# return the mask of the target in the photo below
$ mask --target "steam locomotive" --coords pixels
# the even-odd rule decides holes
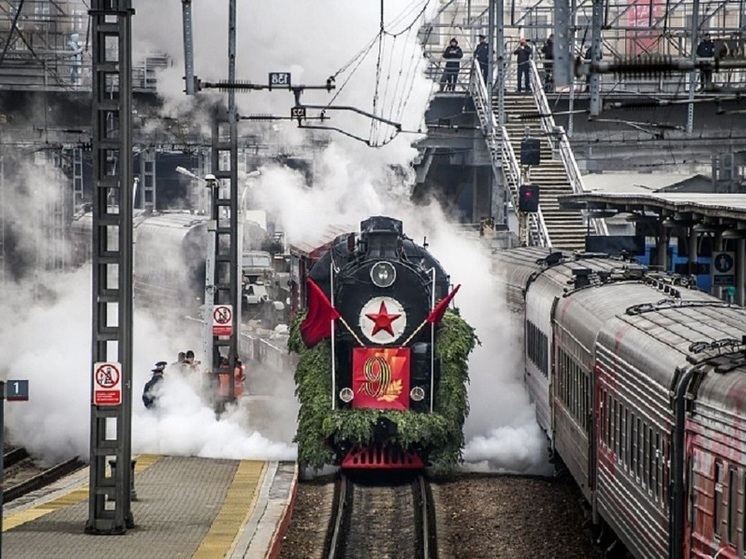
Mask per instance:
[[[445,311],[456,290],[449,292],[449,276],[427,249],[404,236],[401,220],[377,215],[361,222],[359,239],[355,233],[341,234],[320,249],[296,258],[294,283],[306,286],[306,306],[292,326],[290,347],[300,353],[296,375],[300,403],[298,439],[300,464],[318,467],[325,463],[341,464],[342,468],[421,468],[434,460],[456,461],[464,440],[461,430],[466,412],[466,358],[474,343],[473,330],[455,314]],[[443,344],[450,344],[459,332],[466,338],[466,345],[444,357]]]
[[[746,509],[746,309],[729,305],[695,288],[688,279],[650,271],[636,263],[595,254],[566,254],[542,248],[519,248],[495,254],[495,269],[501,271],[509,305],[516,311],[525,334],[525,382],[536,407],[537,421],[547,434],[555,463],[568,470],[583,492],[599,540],[612,547],[619,539],[633,556],[640,558],[744,557]]]

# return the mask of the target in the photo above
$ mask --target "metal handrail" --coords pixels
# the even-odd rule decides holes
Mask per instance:
[[[549,140],[553,152],[558,153],[559,157],[563,164],[569,182],[574,194],[578,194],[586,192],[581,174],[564,127],[556,125],[544,89],[544,84],[534,60],[530,60],[530,77],[533,94],[539,111],[542,116],[539,120],[544,133]],[[595,235],[608,235],[608,227],[603,219],[585,217]]]
[[[488,147],[490,154],[491,165],[496,176],[502,176],[510,194],[510,201],[514,208],[518,208],[521,179],[520,167],[505,127],[499,127],[495,118],[494,111],[490,111],[487,101],[488,97],[487,89],[477,62],[472,63],[469,84],[469,91],[472,97]],[[528,214],[528,229],[531,243],[536,246],[550,247],[551,243],[540,207],[537,212]]]

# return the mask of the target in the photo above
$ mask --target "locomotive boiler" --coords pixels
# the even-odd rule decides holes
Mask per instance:
[[[338,235],[317,257],[311,268],[299,262],[293,268],[310,270],[306,277],[295,279],[306,283],[306,306],[294,321],[289,346],[300,354],[295,380],[301,405],[298,430],[299,458],[301,465],[319,467],[325,464],[341,464],[343,468],[420,468],[432,463],[451,466],[458,460],[463,442],[462,428],[467,408],[465,383],[467,379],[466,360],[475,340],[472,329],[454,312],[445,312],[456,291],[449,288],[449,276],[429,251],[404,235],[401,221],[377,215],[361,222],[359,236],[353,233]]]

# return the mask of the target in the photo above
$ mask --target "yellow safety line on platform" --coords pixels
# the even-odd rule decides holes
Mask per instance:
[[[87,484],[60,497],[20,512],[11,514],[3,517],[2,528],[3,533],[10,530],[68,506],[75,505],[89,498],[89,487]],[[135,473],[140,473],[158,461],[162,457],[157,455],[141,455],[136,458]]]
[[[255,508],[259,490],[260,482],[267,470],[267,463],[258,461],[241,461],[231,484],[227,492],[222,508],[218,513],[202,543],[192,557],[196,559],[204,559],[223,558],[230,550],[232,545],[248,515]]]

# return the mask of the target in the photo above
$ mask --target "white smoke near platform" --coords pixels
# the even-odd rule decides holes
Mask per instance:
[[[411,144],[421,136],[401,134],[383,148],[372,149],[364,143],[338,133],[328,133],[329,144],[315,155],[315,170],[312,184],[299,172],[275,163],[263,166],[252,190],[252,202],[272,215],[289,242],[318,240],[330,225],[356,230],[360,221],[372,215],[385,214],[403,220],[405,232],[419,243],[427,237],[432,252],[452,276],[452,282],[464,284],[455,301],[482,341],[471,356],[469,392],[471,411],[465,427],[467,467],[504,471],[541,472],[546,470],[546,439],[538,427],[520,377],[521,364],[520,337],[511,326],[496,280],[489,267],[489,252],[476,241],[464,238],[437,203],[416,207],[409,201],[413,180],[411,164],[418,151]],[[342,3],[329,0],[310,3],[281,1],[238,9],[239,26],[254,31],[238,35],[237,76],[261,83],[269,71],[292,71],[293,83],[320,84],[375,38],[380,24],[379,3]],[[435,84],[423,77],[422,52],[415,32],[393,47],[391,53],[415,53],[417,60],[403,57],[383,60],[383,73],[376,65],[377,57],[365,57],[334,104],[355,106],[372,113],[375,96],[388,90],[390,99],[406,97],[407,105],[399,117],[404,129],[419,129]],[[195,72],[206,79],[225,79],[227,75],[227,7],[217,2],[206,15],[195,3]],[[253,92],[249,95],[236,95],[240,114],[260,113],[287,114],[292,103],[287,92]],[[178,61],[158,89],[172,109],[184,105],[182,67]],[[364,127],[372,128],[371,122],[344,112],[332,112],[330,124],[354,135],[380,140],[382,136],[367,136]],[[424,3],[386,0],[384,19],[408,20]],[[414,61],[417,69],[408,90],[395,93],[384,87],[391,76],[406,73]],[[302,132],[290,124],[272,127],[277,135],[292,145],[303,140]],[[335,96],[322,91],[305,91],[302,102],[323,104]],[[178,6],[150,3],[142,7],[151,11],[172,10],[171,17],[179,18]],[[137,35],[152,42],[159,34]],[[172,42],[170,47],[178,52],[180,46]],[[147,16],[148,21],[157,22],[161,19]],[[390,45],[381,43],[383,52]]]
[[[37,279],[47,285],[42,297],[24,284],[8,284],[0,309],[6,319],[0,325],[0,376],[6,380],[29,380],[29,401],[6,403],[5,427],[9,444],[25,447],[31,455],[49,464],[75,456],[87,461],[89,454],[89,437],[91,417],[91,322],[90,267],[86,266],[72,273],[42,273]],[[147,313],[136,311],[134,323],[132,453],[159,453],[241,459],[293,459],[295,450],[289,438],[284,443],[270,440],[251,427],[253,419],[242,404],[228,410],[218,418],[209,404],[200,395],[199,380],[190,382],[176,374],[167,373],[158,411],[145,410],[141,401],[142,387],[150,377],[153,364],[197,345],[193,338],[173,334],[184,330],[157,322]]]
[[[264,166],[252,194],[258,206],[273,214],[290,242],[317,238],[331,223],[357,229],[358,222],[372,215],[386,214],[404,221],[404,232],[420,244],[426,236],[429,247],[461,289],[455,301],[467,321],[474,326],[482,343],[471,357],[470,413],[466,426],[468,466],[505,471],[538,471],[545,462],[545,444],[520,380],[520,347],[489,265],[489,252],[478,241],[465,237],[436,203],[414,207],[409,200],[413,180],[411,163],[418,151],[411,144],[419,135],[400,135],[379,150],[338,133],[328,132],[331,141],[319,154],[313,185],[298,172],[274,163]],[[26,285],[8,285],[0,307],[0,377],[30,380],[30,401],[6,404],[8,439],[50,462],[73,454],[88,459],[91,392],[91,298],[90,267],[71,274],[37,274],[37,283],[46,285],[44,299]],[[155,361],[174,361],[178,352],[201,347],[198,337],[184,332],[183,324],[160,323],[137,311],[134,323],[132,452],[232,458],[292,459],[296,452],[287,433],[297,420],[292,410],[274,417],[284,435],[255,428],[250,406],[241,403],[218,418],[200,395],[200,382],[167,373],[159,411],[145,410],[139,398]],[[291,71],[295,83],[320,84],[343,66],[378,33],[380,4],[279,0],[239,9],[238,78],[262,81],[269,71]],[[421,62],[422,53],[411,34],[389,50],[389,57],[379,73],[375,57],[365,59],[335,102],[370,111],[378,91],[377,106],[394,107],[404,129],[419,130],[432,87],[419,65],[408,89],[390,90],[385,101],[386,81],[400,72],[394,60],[403,60],[406,72],[411,60],[391,55],[415,51]],[[227,79],[227,2],[192,2],[195,25],[195,70],[202,80]],[[163,26],[163,22],[181,21],[181,3],[134,1],[133,33],[140,53],[157,48],[173,55],[181,52],[181,25]],[[159,89],[169,116],[181,116],[193,102],[183,94],[183,65],[177,55],[173,66],[159,76]],[[289,92],[238,94],[239,112],[288,114],[294,102]],[[370,121],[342,112],[333,114],[333,126],[380,143],[389,139],[390,127],[382,126],[369,135]],[[290,124],[273,127],[278,143],[302,144],[307,135]],[[302,97],[305,103],[326,104],[334,94],[311,90]],[[385,11],[395,17],[413,2],[386,0]],[[292,383],[277,383],[292,399]],[[224,101],[226,94],[213,94]]]

